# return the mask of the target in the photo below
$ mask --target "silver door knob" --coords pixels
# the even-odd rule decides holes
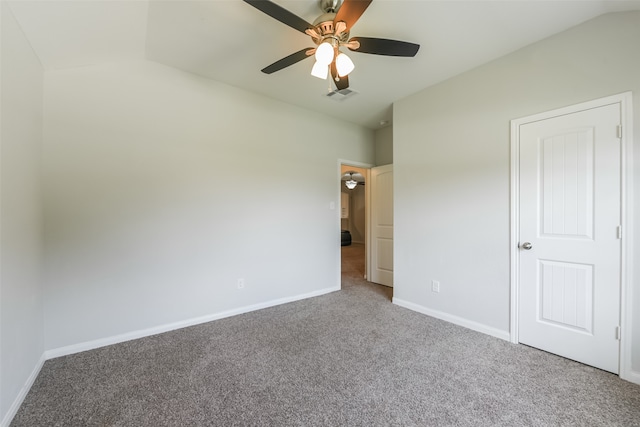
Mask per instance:
[[[532,249],[532,244],[529,242],[525,242],[521,244],[520,247],[525,250],[528,250]]]

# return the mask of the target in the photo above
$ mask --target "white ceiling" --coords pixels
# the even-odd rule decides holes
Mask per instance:
[[[396,39],[421,44],[420,52],[413,58],[389,57],[348,52],[357,68],[350,76],[350,87],[357,95],[338,101],[326,98],[329,83],[309,75],[314,60],[307,59],[271,75],[260,73],[262,68],[296,51],[313,45],[309,37],[273,19],[240,0],[177,1],[165,0],[9,1],[10,7],[46,70],[144,58],[336,117],[374,129],[381,127],[381,121],[391,121],[391,106],[394,101],[604,13],[627,10],[640,10],[640,0],[471,0],[374,0],[352,30],[350,35]],[[282,6],[311,23],[321,13],[315,0],[274,0]]]

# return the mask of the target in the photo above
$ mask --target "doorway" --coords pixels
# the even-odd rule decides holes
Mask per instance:
[[[340,188],[340,222],[341,244],[341,274],[343,286],[346,281],[352,282],[360,280],[367,280],[367,226],[369,195],[367,185],[369,177],[369,168],[343,164],[339,167],[341,171]]]
[[[512,326],[511,334],[513,342],[525,344],[614,373],[625,373],[627,339],[621,334],[625,321],[626,286],[625,273],[628,255],[623,238],[627,225],[628,195],[625,191],[626,138],[626,107],[630,102],[630,94],[624,94],[512,121]]]
[[[354,284],[372,286],[391,300],[393,294],[393,165],[379,166],[367,165],[343,161],[339,161],[341,207],[340,212],[340,222],[341,230],[354,231],[347,239],[350,244],[341,245],[339,274],[342,288],[348,287]],[[360,187],[360,196],[353,191]],[[347,188],[347,181],[357,181],[349,183],[351,188]],[[364,210],[362,203],[362,196],[364,196]],[[342,206],[347,207],[343,212]],[[344,242],[344,237],[340,240]]]

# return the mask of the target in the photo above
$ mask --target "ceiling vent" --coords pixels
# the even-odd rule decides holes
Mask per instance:
[[[328,92],[325,96],[333,100],[338,101],[343,101],[358,94],[358,92],[352,90],[347,88],[340,90],[336,90]]]

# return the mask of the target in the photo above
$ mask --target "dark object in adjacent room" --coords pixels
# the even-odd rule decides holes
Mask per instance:
[[[352,241],[352,239],[351,234],[349,230],[341,230],[341,246],[347,246],[351,245]]]

